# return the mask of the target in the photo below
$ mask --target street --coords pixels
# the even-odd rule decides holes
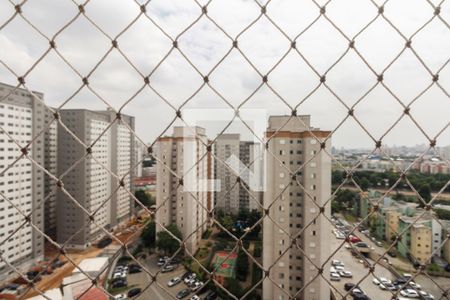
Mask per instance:
[[[343,278],[339,281],[332,281],[333,286],[338,289],[338,290],[341,295],[337,294],[337,299],[352,299],[350,295],[345,298],[341,298],[347,293],[344,288],[344,284],[349,282],[357,284],[361,280],[363,281],[357,285],[373,300],[380,299],[391,299],[392,293],[388,291],[383,291],[376,285],[372,283],[374,277],[370,273],[367,277],[369,270],[363,264],[358,262],[359,258],[352,256],[351,252],[343,246],[332,258],[339,260],[345,264],[345,270],[352,272],[354,278]],[[374,272],[377,277],[383,277],[391,280],[393,279],[390,271],[380,265],[377,265]],[[338,248],[342,241],[332,236],[332,251]]]
[[[337,288],[342,295],[337,294],[337,299],[341,299],[346,292],[344,289],[344,284],[348,282],[357,283],[368,274],[369,270],[363,264],[358,262],[359,258],[352,256],[351,252],[345,248],[344,244],[332,258],[342,261],[345,266],[345,270],[353,272],[353,278],[343,278],[338,282],[332,281],[333,286]],[[422,290],[430,293],[437,299],[450,300],[450,298],[443,296],[443,291],[450,289],[450,281],[448,278],[438,277],[431,277],[431,279],[425,275],[421,274],[414,278],[415,282],[421,285]],[[372,283],[374,276],[370,274],[359,284],[361,288],[372,300],[377,299],[392,299],[392,292],[382,290],[376,285]],[[354,232],[363,242],[367,243],[372,250],[379,254],[383,254],[386,250],[382,247],[378,246],[371,240],[359,232]],[[375,276],[382,277],[392,280],[394,279],[394,275],[387,269],[381,265],[377,264],[374,271]],[[338,248],[343,241],[343,240],[335,238],[335,236],[331,233],[332,243],[332,251]],[[405,265],[406,263],[398,258],[393,258],[386,255],[386,257],[395,265]],[[373,264],[373,260],[368,259],[369,262]],[[351,297],[347,297],[347,299],[351,299]]]

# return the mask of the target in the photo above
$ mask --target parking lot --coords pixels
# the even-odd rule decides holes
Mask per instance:
[[[151,276],[144,271],[137,273],[127,275],[128,288],[124,291],[116,294],[124,294],[126,295],[129,290],[135,288],[139,288],[143,289],[141,294],[132,299],[138,299],[144,300],[153,299],[158,300],[173,299],[181,290],[189,288],[183,281],[171,287],[168,286],[168,282],[175,277],[180,277],[188,271],[182,265],[178,265],[175,270],[165,273],[158,273],[157,279],[158,285],[155,281],[151,286],[147,287],[151,281]],[[154,255],[140,262],[147,267],[149,271],[153,274],[160,270],[161,267],[157,265],[158,258]],[[191,292],[186,296],[181,299],[189,299],[196,293]],[[199,295],[200,299],[204,299],[207,293],[202,294],[204,295]]]

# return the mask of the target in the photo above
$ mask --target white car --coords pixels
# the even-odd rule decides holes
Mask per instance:
[[[334,267],[338,272],[341,271],[345,271],[344,267],[339,265],[340,266],[334,266]]]
[[[406,290],[401,290],[400,293],[402,296],[410,298],[419,298],[419,295],[415,290],[411,289],[404,289]]]
[[[338,273],[341,277],[346,278],[352,278],[352,273],[349,271],[339,271]]]
[[[123,300],[127,299],[126,295],[124,294],[119,294],[114,296],[114,300]]]
[[[419,291],[419,293],[423,298],[428,297],[428,299],[435,299],[433,295],[427,292],[423,291]]]
[[[191,286],[191,291],[195,291],[200,288],[203,284],[203,282],[197,281]]]
[[[175,277],[173,278],[166,284],[170,287],[171,287],[181,282],[181,278],[179,277]]]
[[[410,286],[417,290],[420,290],[421,289],[421,285],[414,282],[415,281],[410,281],[409,284]]]
[[[195,295],[191,297],[190,300],[200,300],[200,297],[196,295]]]
[[[334,272],[330,273],[330,280],[333,281],[340,281],[341,278],[339,274],[337,273]]]
[[[117,272],[113,274],[113,279],[119,278],[123,278],[126,277],[126,273],[122,272]]]
[[[388,279],[383,277],[379,277],[379,281],[384,284],[391,283],[392,283],[391,280]]]
[[[343,268],[344,264],[344,263],[338,260],[333,259],[331,262],[332,266],[342,266]]]
[[[379,285],[380,283],[380,282],[377,278],[373,278],[372,283],[376,285]]]

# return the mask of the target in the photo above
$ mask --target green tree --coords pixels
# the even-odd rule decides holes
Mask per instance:
[[[367,191],[370,185],[370,183],[368,179],[364,177],[364,178],[361,179],[360,184],[359,184],[362,190]]]
[[[434,209],[433,209],[437,215],[439,219],[448,220],[450,220],[450,211],[445,209],[442,209],[436,208]]]
[[[147,193],[143,190],[137,190],[135,193],[135,197],[145,206],[148,208],[156,203],[152,196]],[[135,206],[139,207],[140,205],[136,200],[135,205]]]
[[[244,250],[241,247],[238,252],[238,256],[236,262],[237,278],[241,281],[245,281],[248,273],[249,266],[248,257]]]
[[[422,197],[426,204],[427,203],[431,200],[431,189],[429,185],[425,184],[421,185],[420,184],[418,191],[419,195]],[[424,206],[424,203],[421,201],[419,201],[419,206],[422,207]]]
[[[180,246],[180,243],[171,235],[167,232],[167,231],[163,230],[159,232],[158,231],[156,245],[158,249],[163,250],[165,254],[172,255],[177,251]],[[170,232],[176,237],[181,240],[181,233],[175,224],[170,225],[165,228]]]
[[[144,246],[148,248],[152,248],[155,246],[156,230],[155,222],[151,221],[146,225],[141,234],[141,239]]]

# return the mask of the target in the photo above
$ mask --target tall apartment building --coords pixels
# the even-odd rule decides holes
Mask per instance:
[[[240,134],[221,134],[216,140],[214,147],[215,155],[217,159],[215,166],[215,177],[220,183],[220,190],[215,192],[216,208],[236,214],[243,209],[251,210],[261,208],[256,201],[260,201],[262,193],[247,184],[251,182],[257,184],[261,182],[261,178],[258,180],[255,178],[261,175],[262,161],[259,156],[260,152],[258,148],[260,146],[251,141],[240,141]],[[237,183],[237,170],[239,170],[241,180]],[[247,171],[242,170],[246,166]],[[229,160],[231,156],[234,160]]]
[[[290,299],[281,289],[293,296],[303,288],[305,289],[297,295],[297,299],[312,300],[330,299],[330,288],[321,276],[315,277],[319,271],[310,261],[317,266],[321,266],[331,254],[328,246],[330,235],[330,224],[323,216],[313,221],[319,213],[320,209],[330,197],[331,191],[331,158],[321,150],[321,144],[311,135],[323,140],[331,133],[319,130],[310,126],[310,116],[298,116],[304,124],[296,118],[288,120],[290,116],[270,116],[266,136],[269,140],[266,155],[267,181],[264,196],[264,207],[270,207],[270,216],[276,221],[278,226],[268,218],[264,218],[263,227],[263,265],[265,269],[271,267],[269,276],[279,287],[266,278],[263,283],[263,300],[277,300]],[[330,205],[324,207],[324,214],[330,217]],[[325,145],[327,149],[331,149],[331,143],[329,138]],[[297,169],[308,160],[312,160],[300,170]],[[297,175],[294,181],[287,169]],[[305,188],[310,197],[303,191],[296,180]],[[300,230],[304,230],[302,234],[298,235]],[[291,237],[296,237],[295,243]]]
[[[208,142],[204,128],[198,127],[174,127],[174,132],[172,136],[159,137],[157,144],[158,150],[156,154],[157,160],[157,183],[156,204],[157,208],[156,217],[157,223],[156,232],[163,230],[160,225],[165,226],[176,224],[186,242],[186,249],[191,253],[195,253],[203,232],[207,229],[208,221],[208,215],[207,211],[213,208],[212,189],[212,162],[211,155],[205,146]],[[177,176],[183,177],[183,186]]]
[[[33,92],[34,96],[24,89],[20,89],[4,84],[0,84],[0,140],[0,238],[2,242],[0,246],[1,253],[0,266],[0,281],[16,275],[4,262],[7,261],[22,271],[26,271],[33,262],[43,259],[43,249],[44,243],[43,236],[28,224],[22,226],[25,217],[18,212],[17,208],[27,215],[31,213],[31,222],[40,230],[44,231],[44,173],[25,157],[19,158],[22,153],[16,142],[21,146],[25,146],[34,138],[33,143],[27,148],[28,154],[37,164],[44,166],[44,135],[39,133],[43,129],[44,123],[45,106],[43,104],[43,93]]]
[[[50,110],[46,110],[44,120],[46,128],[47,128],[44,133],[44,166],[47,171],[55,176],[57,175],[57,133],[58,123],[54,121],[54,117]],[[44,174],[44,215],[45,233],[55,241],[56,237],[57,214],[56,211],[56,202],[57,186],[55,180],[47,174]]]
[[[94,241],[104,235],[104,231],[96,225],[111,229],[130,215],[131,197],[125,189],[120,187],[121,180],[126,189],[130,191],[133,174],[130,170],[134,163],[134,136],[123,123],[125,122],[134,130],[134,117],[123,115],[110,126],[117,116],[113,111],[92,111],[81,109],[60,110],[61,121],[85,144],[89,146],[96,142],[91,148],[92,155],[88,156],[80,162],[76,162],[87,153],[87,149],[82,145],[65,129],[59,126],[58,131],[58,176],[69,170],[62,179],[65,188],[78,204],[94,215],[95,222],[90,222],[89,217],[68,195],[59,189],[57,195],[57,213],[60,217],[57,221],[57,239],[59,243],[66,243],[69,248],[84,248],[88,246]],[[108,170],[118,177],[112,176]]]

